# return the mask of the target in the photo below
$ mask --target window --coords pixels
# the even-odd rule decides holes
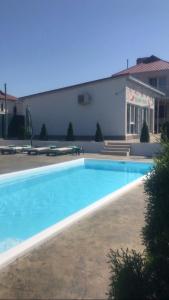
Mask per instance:
[[[162,104],[160,104],[159,107],[159,118],[164,118],[165,116],[165,106]]]
[[[150,120],[149,125],[150,123],[149,128],[150,132],[153,132],[153,128],[154,116],[154,112],[151,108],[150,111]]]
[[[127,133],[130,133],[130,104],[127,104]]]
[[[137,108],[133,105],[129,104],[127,104],[127,133],[130,134],[135,134],[136,132],[135,116],[135,108]]]
[[[147,124],[147,115],[148,111],[147,108],[144,108],[144,114],[143,121],[146,121]]]
[[[130,120],[130,124],[134,124],[135,122],[135,106],[133,105],[131,105],[131,113]]]
[[[141,107],[133,105],[128,103],[127,106],[127,134],[140,134],[143,125],[143,121],[145,120],[151,132],[152,131],[153,131],[154,114],[154,110],[150,109],[147,107]]]
[[[137,105],[135,108],[135,129],[136,133],[139,133],[139,108]]]
[[[149,78],[149,84],[154,87],[157,88],[158,88],[163,91],[165,92],[167,81],[165,76],[161,76],[157,78],[156,77],[152,78]]]
[[[161,76],[160,78],[159,76],[159,89],[161,90],[165,90],[166,88],[166,77],[165,76]]]
[[[4,110],[3,103],[1,103],[1,111],[3,111]]]
[[[155,78],[149,78],[149,84],[154,87],[157,87],[157,78],[153,77]]]

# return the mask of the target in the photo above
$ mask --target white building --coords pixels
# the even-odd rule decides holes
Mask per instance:
[[[118,75],[130,75],[144,82],[165,93],[165,97],[161,97],[161,96],[156,97],[155,110],[155,130],[157,133],[161,131],[161,126],[167,121],[169,121],[169,62],[161,59],[153,55],[152,56],[146,57],[138,58],[135,65],[131,67],[114,74],[115,78]]]
[[[75,135],[77,139],[91,139],[95,135],[96,127],[96,123],[99,122],[105,139],[126,139],[131,136],[135,137],[140,133],[142,126],[143,120],[146,120],[151,133],[154,131],[154,108],[155,98],[164,96],[164,93],[146,84],[131,76],[125,75],[120,75],[75,85],[54,90],[48,91],[26,96],[19,99],[23,104],[23,111],[25,111],[27,105],[29,105],[32,117],[33,125],[34,135],[38,136],[40,132],[42,124],[45,123],[50,138],[64,138],[66,134],[69,122],[72,122]]]
[[[8,94],[6,94],[6,98],[4,92],[0,90],[0,138],[7,136],[8,126],[14,114],[22,114],[23,112],[22,106],[20,104],[16,97]]]

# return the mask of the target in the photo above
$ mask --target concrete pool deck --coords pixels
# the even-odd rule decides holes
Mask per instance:
[[[53,238],[35,249],[25,256],[18,259],[13,263],[0,271],[0,299],[100,299],[107,298],[105,294],[108,289],[109,277],[110,276],[106,256],[110,248],[116,249],[122,247],[127,248],[142,249],[140,234],[141,228],[144,223],[144,199],[143,184],[139,184],[116,201],[101,209],[82,219]],[[14,155],[0,156],[0,173],[5,173],[49,164],[79,158],[75,156],[63,156],[57,157]],[[125,159],[127,158],[87,154],[86,153],[85,157],[117,159]],[[132,160],[145,161],[144,158],[129,157]],[[146,160],[147,162],[152,160]]]

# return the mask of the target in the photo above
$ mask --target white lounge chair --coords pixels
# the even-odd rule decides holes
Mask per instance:
[[[27,149],[26,151],[28,155],[35,155],[42,154],[46,154],[47,152],[50,148],[48,147],[33,147],[35,148]]]

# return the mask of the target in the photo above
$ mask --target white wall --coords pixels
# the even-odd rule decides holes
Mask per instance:
[[[96,129],[96,123],[99,122],[104,136],[125,136],[125,96],[124,89],[125,79],[121,78],[116,79],[106,79],[88,83],[56,91],[43,93],[28,97],[24,97],[24,110],[29,104],[33,120],[34,134],[39,135],[42,123],[46,124],[49,135],[65,135],[66,133],[69,121],[73,123],[75,136],[94,136]],[[92,99],[91,104],[84,106],[78,104],[77,99],[79,94],[84,94],[89,93]]]
[[[142,156],[151,157],[155,156],[162,151],[162,147],[161,144],[157,143],[135,143],[131,144],[131,153],[129,154],[136,156]]]
[[[8,114],[13,114],[14,109],[15,105],[17,108],[17,112],[18,114],[22,114],[23,112],[22,103],[18,103],[20,102],[16,100],[7,100],[7,108]],[[0,100],[0,105],[3,104],[3,107],[5,111],[5,107],[4,100]]]

